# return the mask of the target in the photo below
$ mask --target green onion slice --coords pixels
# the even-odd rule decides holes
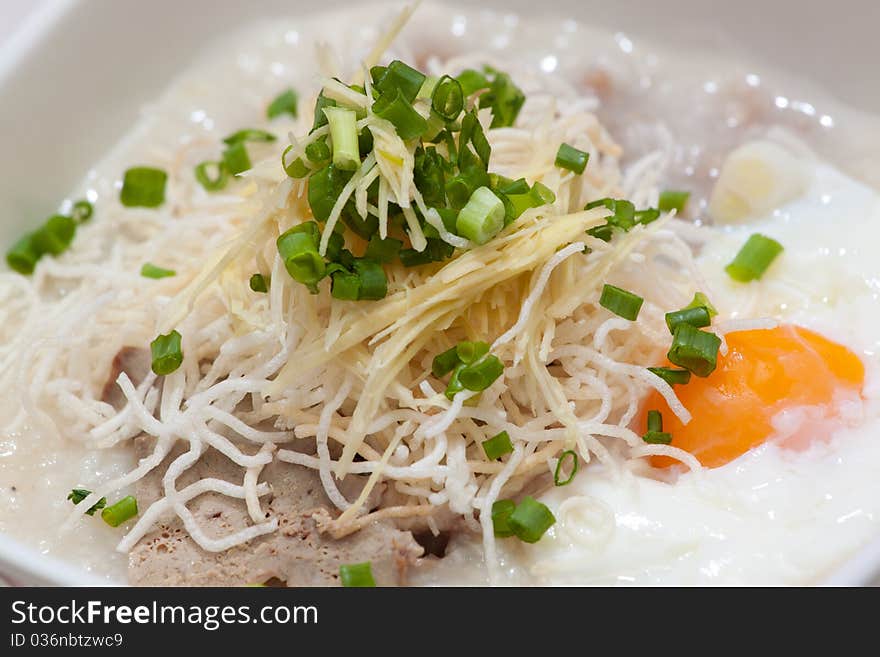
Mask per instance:
[[[686,323],[681,323],[676,327],[673,337],[673,341],[667,355],[668,360],[674,364],[684,368],[701,377],[705,377],[713,372],[717,364],[717,355],[721,340],[717,335],[700,330]]]
[[[68,249],[73,240],[76,230],[76,221],[71,217],[63,215],[55,215],[46,220],[43,226],[32,235],[33,247],[41,254],[59,255]]]
[[[244,142],[238,142],[228,147],[222,154],[222,161],[225,169],[230,174],[234,176],[244,172],[251,168],[251,161]]]
[[[489,353],[490,345],[482,341],[473,342],[469,341],[462,341],[456,347],[456,353],[459,361],[467,365],[471,364],[482,358]]]
[[[254,273],[249,280],[249,286],[252,291],[259,293],[267,293],[269,290],[269,283],[268,278],[259,273]]]
[[[486,76],[478,71],[471,69],[467,69],[457,76],[456,80],[460,83],[464,97],[468,97],[477,91],[489,88],[490,83]]]
[[[432,362],[432,374],[437,378],[442,378],[455,369],[460,363],[457,351],[457,347],[453,347],[435,356]]]
[[[579,461],[577,454],[572,450],[565,450],[559,456],[554,473],[554,485],[558,487],[570,484],[574,479],[578,471]],[[561,480],[564,464],[568,459],[571,463],[568,477]]]
[[[276,244],[279,253],[290,276],[295,280],[307,286],[313,294],[318,294],[317,283],[325,276],[326,270],[325,262],[318,253],[319,231],[316,222],[306,222],[293,227],[278,237]]]
[[[771,238],[757,233],[750,236],[748,240],[725,270],[734,280],[741,282],[747,282],[760,279],[775,259],[783,250],[782,244]]]
[[[402,91],[399,89],[392,93],[385,94],[373,104],[373,112],[378,116],[391,122],[395,127],[398,136],[405,141],[421,136],[427,128],[427,121],[414,108]]]
[[[527,543],[536,543],[556,521],[555,517],[547,506],[527,495],[516,507],[508,520],[509,525],[515,535],[521,540]]]
[[[228,179],[228,172],[223,161],[203,161],[195,167],[194,174],[196,179],[207,192],[218,191],[222,189],[226,186]]]
[[[466,389],[471,391],[480,392],[486,389],[500,377],[503,372],[504,367],[502,362],[495,355],[489,354],[481,359],[471,364],[464,366],[459,372],[458,377],[462,386]]]
[[[138,509],[136,497],[131,496],[126,496],[114,504],[103,509],[101,513],[101,517],[106,523],[112,527],[117,527],[124,522],[134,517],[138,514]]]
[[[71,216],[77,224],[85,223],[92,217],[94,209],[92,204],[85,200],[79,200],[72,205]]]
[[[671,334],[674,334],[676,327],[682,323],[687,323],[694,327],[698,328],[710,326],[711,322],[711,317],[707,308],[702,306],[693,307],[671,312],[665,314],[665,320]]]
[[[456,222],[456,232],[478,245],[484,244],[501,231],[504,226],[505,212],[504,203],[487,187],[479,187],[473,193],[458,215]]]
[[[328,121],[332,145],[332,163],[341,170],[348,171],[355,171],[360,165],[360,153],[358,141],[357,120],[356,112],[351,109],[335,107],[323,109]]]
[[[42,254],[35,244],[33,238],[33,234],[27,234],[18,240],[6,253],[6,259],[7,263],[12,270],[24,275],[28,275],[32,273]]]
[[[85,489],[74,489],[68,494],[67,499],[71,501],[74,505],[78,505],[90,495],[91,495],[92,491]],[[107,502],[106,497],[102,497],[91,507],[85,512],[88,515],[92,516],[99,510],[105,507]]]
[[[464,97],[462,86],[459,81],[448,76],[443,76],[436,85],[431,96],[432,109],[441,117],[447,121],[454,121],[459,115],[464,107]]]
[[[686,309],[697,307],[705,307],[712,319],[719,314],[704,293],[697,291],[692,300],[685,308]]]
[[[502,431],[491,438],[482,442],[483,449],[486,455],[489,460],[496,460],[506,454],[513,452],[513,446],[507,431]]]
[[[165,171],[150,167],[132,167],[125,172],[120,197],[121,203],[127,207],[141,207],[154,208],[164,204],[167,175]]]
[[[339,572],[340,581],[343,587],[376,587],[376,583],[372,574],[370,561],[356,564],[346,564],[340,565]]]
[[[670,385],[681,385],[689,383],[691,376],[691,372],[685,369],[680,369],[664,367],[652,367],[647,369]]]
[[[675,190],[664,190],[659,197],[658,207],[661,212],[669,212],[675,209],[678,213],[682,212],[690,196],[690,192]]]
[[[400,94],[407,103],[412,103],[415,99],[425,80],[426,76],[417,70],[398,60],[394,60],[386,67],[374,67],[380,74],[374,81],[373,87],[383,96]]]
[[[277,96],[267,107],[267,118],[272,119],[284,114],[288,114],[294,118],[298,117],[298,95],[292,88],[288,88]]]
[[[152,369],[154,373],[161,376],[171,374],[179,368],[183,359],[183,354],[181,348],[181,336],[178,331],[173,330],[168,334],[164,335],[160,335],[151,342]]]
[[[158,279],[175,276],[176,272],[173,270],[163,268],[148,262],[143,265],[140,272],[141,276],[153,279]]]
[[[670,444],[672,441],[672,436],[669,432],[655,431],[647,431],[642,437],[644,442],[650,444]]]
[[[242,129],[224,138],[223,141],[228,147],[247,142],[274,142],[277,138],[272,134],[266,131],[258,129]]]
[[[663,428],[662,415],[660,411],[656,410],[650,410],[647,414],[647,430],[650,432],[661,432]]]
[[[510,518],[516,509],[516,503],[511,500],[498,500],[492,505],[491,515],[495,537],[508,537],[514,535],[514,531],[510,524]]]
[[[555,160],[555,166],[569,170],[579,175],[583,173],[587,165],[589,158],[589,153],[580,150],[566,143],[562,143],[559,148]]]
[[[311,173],[311,169],[307,166],[301,157],[296,158],[291,162],[287,164],[287,155],[294,146],[289,145],[282,154],[282,166],[289,177],[296,179],[301,179],[306,177]]]
[[[354,269],[360,281],[360,290],[358,300],[378,300],[384,298],[387,294],[387,277],[382,267],[378,263],[365,259],[359,259],[354,262]]]
[[[643,298],[623,289],[607,284],[605,284],[599,301],[600,305],[617,315],[623,318],[634,322],[637,318],[643,303]]]

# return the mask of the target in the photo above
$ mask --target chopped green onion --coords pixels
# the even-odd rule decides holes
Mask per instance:
[[[525,101],[525,97],[523,93],[513,82],[507,74],[496,72],[487,92],[480,96],[479,103],[480,108],[491,107],[493,119],[490,128],[508,127],[513,125]]]
[[[311,174],[308,186],[308,203],[316,220],[323,222],[327,220],[343,188],[351,176],[351,172],[341,171],[331,164]]]
[[[648,208],[636,211],[634,216],[637,223],[644,225],[649,224],[659,218],[660,214],[660,210],[656,208]]]
[[[428,238],[427,242],[427,246],[424,250],[420,252],[413,249],[402,249],[399,254],[400,261],[406,267],[418,266],[434,262],[442,261],[450,257],[454,251],[454,247],[441,240]]]
[[[585,210],[590,210],[599,207],[604,207],[614,213],[607,220],[610,225],[626,232],[633,228],[636,223],[636,213],[634,205],[629,201],[621,199],[604,198],[590,202],[585,206]]]
[[[467,69],[457,76],[457,80],[460,84],[464,96],[468,97],[477,91],[489,88],[490,83],[486,76],[475,70],[471,69]]]
[[[715,334],[699,330],[686,323],[680,323],[675,330],[672,344],[666,357],[674,364],[683,367],[700,377],[706,377],[714,371],[717,363],[717,355],[720,344],[720,338]]]
[[[93,216],[93,205],[89,202],[85,200],[79,200],[72,205],[71,216],[77,224],[85,223]]]
[[[493,437],[482,442],[483,449],[488,459],[493,461],[498,459],[504,455],[513,452],[513,446],[507,431],[502,431]]]
[[[300,156],[289,163],[286,163],[286,159],[287,153],[293,148],[292,144],[285,149],[282,155],[282,166],[289,177],[296,179],[301,179],[306,177],[312,172]]]
[[[143,207],[154,208],[163,204],[165,199],[165,188],[167,180],[167,174],[162,170],[150,167],[134,167],[127,170],[124,175],[123,184],[120,194],[120,202],[127,207]]]
[[[516,180],[507,179],[502,177],[497,174],[490,174],[490,178],[496,180],[492,185],[492,189],[507,195],[516,195],[527,194],[531,191],[529,185],[525,178],[520,178]]]
[[[577,454],[572,450],[565,450],[559,456],[554,473],[554,485],[558,487],[567,485],[571,483],[575,477],[578,471],[579,461]],[[568,477],[564,479],[559,479],[566,459],[571,459],[571,469]]]
[[[27,234],[21,238],[7,251],[6,260],[11,269],[23,275],[28,275],[32,273],[42,254],[37,248],[34,243],[33,234]]]
[[[277,138],[272,134],[266,131],[258,129],[245,129],[235,132],[222,140],[228,146],[232,146],[250,141],[259,142],[274,142]]]
[[[456,347],[456,353],[460,362],[469,365],[479,360],[489,353],[490,345],[482,341],[473,342],[469,341],[462,341]]]
[[[486,389],[500,377],[503,372],[504,367],[502,362],[495,355],[489,354],[479,360],[462,368],[459,374],[459,379],[463,387],[468,390],[473,391],[480,392]]]
[[[269,289],[269,284],[266,277],[259,273],[254,273],[249,280],[249,286],[252,291],[260,293],[267,293]]]
[[[46,220],[43,226],[32,234],[33,246],[41,254],[59,255],[68,249],[73,240],[76,230],[76,222],[72,217],[61,215],[55,215]]]
[[[331,161],[332,154],[331,150],[324,137],[307,145],[304,151],[306,158],[315,165],[324,166]],[[332,110],[340,108],[338,108],[326,108]]]
[[[783,251],[782,245],[774,239],[757,233],[750,236],[748,240],[725,270],[734,280],[741,282],[747,282],[760,279],[776,257]]]
[[[699,291],[695,293],[693,300],[684,308],[687,309],[697,307],[705,307],[711,317],[715,317],[718,313],[714,306],[711,303],[706,295]]]
[[[311,132],[313,132],[327,123],[327,118],[323,111],[324,108],[329,107],[334,107],[337,105],[336,101],[326,97],[322,89],[317,98],[314,110],[314,117]]]
[[[251,161],[244,142],[239,142],[227,148],[222,155],[222,161],[225,168],[228,172],[234,176],[244,172],[251,168]]]
[[[555,517],[547,506],[527,495],[516,507],[508,520],[509,526],[519,539],[527,543],[537,543],[544,534],[556,521]]]
[[[608,243],[613,235],[613,228],[610,224],[606,224],[594,227],[586,231],[587,234]]]
[[[323,110],[327,116],[332,144],[332,162],[337,168],[347,171],[355,171],[360,165],[360,153],[358,141],[358,133],[356,125],[357,119],[355,110],[336,107],[334,108],[327,108]]]
[[[516,509],[516,505],[514,501],[505,499],[494,502],[492,507],[491,514],[493,525],[493,529],[495,537],[508,537],[514,535],[514,531],[510,524],[510,518]]]
[[[372,574],[370,561],[356,564],[346,564],[340,565],[339,572],[339,576],[343,587],[376,587],[376,583]]]
[[[375,80],[373,87],[382,94],[394,96],[398,93],[411,105],[425,81],[426,76],[417,70],[398,60],[394,60],[382,70],[379,78]]]
[[[504,226],[505,210],[504,203],[487,186],[476,189],[458,215],[456,222],[456,232],[478,245],[484,244],[501,231]]]
[[[138,515],[138,509],[136,497],[131,496],[126,496],[111,506],[105,507],[101,513],[101,517],[106,523],[112,527],[117,527],[126,521]]]
[[[661,432],[663,428],[662,415],[660,411],[656,410],[650,410],[647,414],[647,430],[651,432]]]
[[[679,369],[664,367],[657,367],[655,368],[647,368],[649,371],[662,379],[671,386],[672,385],[686,384],[689,383],[691,376],[691,372],[685,369]]]
[[[444,392],[445,396],[451,401],[453,400],[455,395],[465,389],[460,380],[460,373],[466,366],[460,362],[453,370],[451,377]]]
[[[674,209],[678,212],[682,212],[690,196],[690,192],[674,190],[666,190],[660,193],[658,207],[661,212],[669,212]]]
[[[355,272],[360,280],[360,289],[358,297],[359,300],[378,300],[384,298],[387,294],[387,277],[382,267],[378,263],[364,259],[360,259],[354,262]]]
[[[291,87],[281,93],[271,102],[267,108],[267,118],[272,119],[284,114],[288,114],[294,118],[298,117],[298,95]]]
[[[158,279],[175,276],[176,272],[173,270],[163,268],[148,262],[143,265],[140,272],[141,276],[144,277],[154,279]]]
[[[443,76],[438,82],[431,95],[432,108],[439,116],[448,121],[454,121],[459,115],[464,107],[464,95],[462,89],[462,85],[455,79],[448,76]]]
[[[453,347],[435,356],[432,362],[432,374],[437,378],[442,378],[455,369],[460,363],[457,351],[457,347]]]
[[[92,491],[85,489],[73,489],[67,497],[74,505],[78,505],[90,495],[92,494]],[[105,507],[107,502],[106,497],[102,497],[91,507],[85,512],[87,515],[92,516],[99,510]]]
[[[226,186],[228,179],[228,172],[222,161],[203,161],[195,167],[194,174],[196,179],[206,191],[218,191],[222,189]],[[210,174],[213,169],[214,175]]]
[[[341,300],[355,301],[360,298],[361,280],[357,274],[345,270],[333,272],[331,276],[331,297]]]
[[[181,336],[178,331],[173,330],[168,334],[164,335],[160,335],[151,342],[152,371],[156,374],[161,376],[171,374],[179,368],[183,359],[183,354],[181,348]]]
[[[423,83],[418,92],[416,98],[419,99],[430,99],[440,79],[434,76],[428,76]]]
[[[644,300],[640,297],[630,292],[608,284],[605,284],[599,301],[600,305],[617,315],[625,319],[632,321],[636,320]]]
[[[317,284],[324,276],[326,272],[325,262],[318,252],[319,233],[316,222],[307,222],[293,227],[278,237],[276,243],[278,251],[290,276],[295,280],[307,286],[313,294],[317,294]]]
[[[370,260],[381,263],[389,263],[397,258],[403,243],[399,240],[392,238],[381,239],[378,235],[373,235],[370,239],[364,257]]]
[[[566,143],[564,143],[559,146],[555,160],[555,166],[572,171],[579,175],[583,173],[587,165],[589,158],[589,153],[577,149]]]
[[[711,322],[711,318],[708,309],[700,306],[665,313],[665,320],[671,334],[674,334],[676,327],[682,323],[687,323],[694,327],[698,328],[710,326]]]
[[[647,431],[642,437],[644,442],[650,444],[670,444],[672,441],[672,436],[669,432],[655,431]]]
[[[402,91],[398,89],[396,92],[382,95],[373,105],[373,111],[375,115],[387,120],[393,124],[399,137],[405,141],[421,136],[427,128],[427,121],[412,107],[411,100],[407,100]]]

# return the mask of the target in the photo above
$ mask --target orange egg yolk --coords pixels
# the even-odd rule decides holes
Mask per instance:
[[[672,434],[672,445],[691,453],[706,467],[714,468],[725,464],[764,442],[775,433],[771,421],[780,411],[805,406],[823,407],[826,415],[835,413],[832,402],[839,393],[860,394],[864,380],[864,366],[858,356],[846,348],[804,328],[784,324],[774,329],[732,332],[726,335],[728,350],[726,356],[719,353],[716,371],[704,378],[693,376],[688,384],[674,386],[677,396],[693,416],[686,426],[673,414],[660,394],[653,391],[644,404],[636,429],[645,432],[647,410],[660,409],[663,419],[663,430]],[[657,468],[679,463],[670,457],[654,456],[651,463]]]

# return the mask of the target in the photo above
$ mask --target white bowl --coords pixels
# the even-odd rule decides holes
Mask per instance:
[[[156,97],[181,68],[185,67],[208,42],[255,18],[309,13],[322,5],[288,0],[254,0],[246,3],[233,0],[115,0],[111,2],[87,2],[83,0],[42,0],[19,29],[0,46],[0,142],[4,146],[0,177],[0,243],[7,244],[38,220],[51,213],[82,176],[134,123],[143,104]],[[880,24],[880,4],[873,0],[837,0],[832,11],[826,3],[805,3],[800,0],[740,0],[736,2],[697,0],[667,0],[647,3],[642,0],[557,0],[539,5],[529,0],[480,0],[477,5],[530,15],[550,11],[640,37],[702,48],[744,43],[751,58],[815,81],[847,104],[880,114],[880,85],[874,84],[874,63],[880,60],[880,42],[875,38],[876,25]],[[97,584],[89,573],[51,559],[0,534],[0,580],[13,584]],[[826,583],[838,585],[868,584],[880,574],[880,539],[840,568]],[[0,6],[0,17],[24,13],[20,9]]]

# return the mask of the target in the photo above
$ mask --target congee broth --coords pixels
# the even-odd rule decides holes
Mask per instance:
[[[817,582],[877,534],[880,503],[871,492],[880,460],[874,250],[880,217],[878,161],[866,134],[876,134],[876,121],[737,49],[706,54],[557,16],[525,20],[511,14],[426,3],[414,11],[384,4],[261,20],[211,46],[166,89],[51,217],[10,247],[0,281],[2,303],[0,481],[0,532],[112,581],[143,585],[331,585],[800,584]]]

